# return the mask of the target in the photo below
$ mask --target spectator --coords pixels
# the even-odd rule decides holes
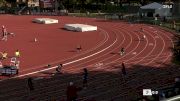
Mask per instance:
[[[178,77],[176,77],[175,80],[175,88],[180,88],[180,78]]]
[[[180,78],[178,77],[176,77],[175,80],[174,91],[176,94],[180,94]]]
[[[67,101],[77,101],[78,96],[77,93],[77,92],[81,90],[82,89],[77,87],[72,83],[74,82],[70,82],[69,86],[67,88],[67,93],[66,91],[67,95]]]
[[[85,88],[86,90],[87,84],[88,72],[86,68],[82,69],[84,70],[83,77],[83,88]]]
[[[34,90],[33,81],[32,83],[32,78],[28,78],[28,86],[30,90],[30,91]]]

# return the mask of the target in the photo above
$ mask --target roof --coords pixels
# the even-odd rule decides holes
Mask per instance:
[[[156,2],[152,2],[154,3],[151,3],[147,5],[140,7],[142,9],[158,9],[162,7],[163,5]]]

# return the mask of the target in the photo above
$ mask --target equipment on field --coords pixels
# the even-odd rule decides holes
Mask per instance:
[[[18,73],[18,68],[15,66],[4,66],[0,68],[0,75],[10,75],[8,76],[13,75],[17,75]]]

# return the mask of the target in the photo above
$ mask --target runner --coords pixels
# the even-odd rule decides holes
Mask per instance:
[[[144,36],[143,34],[142,40],[144,41],[146,38],[145,34]]]
[[[121,56],[124,55],[125,51],[124,53],[124,48],[121,48],[120,53]]]
[[[81,45],[78,45],[76,49],[77,49],[78,53],[79,52],[82,50]]]
[[[34,42],[37,42],[38,41],[37,38],[34,38]]]

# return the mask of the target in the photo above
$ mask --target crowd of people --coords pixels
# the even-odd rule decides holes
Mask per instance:
[[[12,35],[14,38],[15,34],[13,33],[11,33],[7,32],[7,29],[3,24],[2,29],[2,33],[1,40],[6,41],[7,41],[8,37],[8,35]],[[3,59],[7,59],[8,57],[8,53],[5,51],[1,52],[0,53],[2,55],[1,58],[3,61]],[[15,52],[14,56],[18,58],[20,57],[20,51],[17,49]]]
[[[9,75],[13,75],[9,72],[6,72],[6,68],[8,66],[12,67],[12,68],[8,68],[8,70],[7,71],[12,69],[14,67],[16,67],[16,73],[14,74],[18,74],[19,72],[18,73],[19,69],[19,63],[20,63],[19,59],[20,55],[20,51],[18,49],[15,51],[13,56],[8,56],[8,52],[4,51],[0,51],[0,62],[1,66],[0,64],[1,72],[1,76],[2,74]],[[8,38],[8,35],[10,35],[14,37],[15,35],[16,34],[7,32],[7,30],[5,26],[3,24],[2,29],[2,33],[0,37],[1,37],[1,40],[6,42]],[[7,58],[12,58],[10,60],[10,64],[8,65],[6,64],[5,66],[3,63],[4,60],[9,59]],[[12,72],[14,70],[10,71]]]
[[[78,86],[73,82],[69,82],[69,83],[66,90],[66,98],[67,96],[66,100],[64,99],[61,101],[82,101],[80,100],[79,100],[78,96],[78,92],[83,91],[81,90],[86,90],[88,87],[88,80],[89,72],[87,68],[84,68],[82,72],[82,86]],[[62,73],[63,64],[59,64],[57,65],[55,70],[57,74],[62,74],[63,72]],[[125,64],[123,61],[120,68],[122,68],[121,71],[122,71],[122,75],[125,76],[127,74]],[[30,90],[34,89],[31,77],[29,80],[28,78],[28,85]],[[87,100],[82,100],[85,101],[97,101],[94,99],[89,99]],[[51,66],[50,64],[47,66]]]

